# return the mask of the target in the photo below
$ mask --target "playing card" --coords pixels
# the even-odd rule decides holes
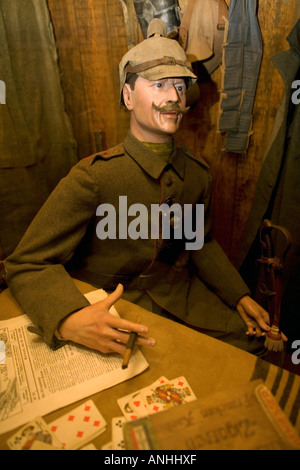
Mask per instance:
[[[133,394],[128,403],[129,407],[129,409],[133,410],[133,414],[134,413],[140,418],[148,415],[148,412],[146,404],[143,396],[140,390],[137,393]]]
[[[148,411],[145,400],[144,396],[142,394],[143,389],[127,395],[117,400],[123,414],[127,421],[132,421],[148,415]],[[161,377],[153,383],[150,387],[155,387],[164,384],[168,379],[165,377]],[[149,389],[146,386],[145,389]]]
[[[51,451],[64,450],[63,448],[58,448],[50,444],[45,443],[40,441],[34,441],[30,448],[31,451],[36,450],[40,451],[41,450]]]
[[[112,445],[111,450],[125,450],[125,444],[123,432],[123,426],[126,421],[125,417],[121,416],[123,417],[116,417],[112,419]]]
[[[191,388],[184,377],[178,377],[178,378],[158,384],[155,384],[143,390],[142,393],[148,410],[148,414],[152,414],[186,403],[196,400],[196,397]]]
[[[113,450],[113,449],[112,445],[113,447],[112,441],[110,441],[108,442],[101,447],[101,450]]]
[[[89,450],[87,451],[93,450],[97,450],[96,446],[94,444],[90,443],[91,444],[88,444],[80,449],[81,450]]]
[[[97,436],[106,429],[106,422],[93,401],[89,400],[56,420],[50,423],[49,427],[54,434],[62,443],[64,448],[68,450],[74,450],[79,449]]]
[[[126,421],[132,421],[138,419],[139,419],[139,417],[137,413],[131,408],[129,402],[132,397],[132,394],[129,394],[117,400],[117,402],[123,414],[126,419]]]
[[[56,436],[51,432],[50,428],[42,418],[38,417],[25,425],[10,438],[8,439],[7,443],[10,449],[15,450],[31,450],[33,446],[34,450],[39,447],[42,448],[43,446],[48,447],[53,447],[57,450],[62,448],[62,444]]]
[[[169,382],[169,381],[165,376],[161,376],[161,377],[151,384],[151,387],[156,387],[164,385],[164,384]],[[146,387],[141,390],[144,391],[148,388],[150,387]]]

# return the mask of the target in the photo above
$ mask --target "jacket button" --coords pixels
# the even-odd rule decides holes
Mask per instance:
[[[165,183],[167,187],[169,187],[173,184],[173,180],[169,177],[168,179],[167,177],[166,183]]]

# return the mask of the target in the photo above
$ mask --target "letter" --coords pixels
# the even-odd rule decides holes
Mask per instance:
[[[110,466],[110,457],[105,457],[104,462],[104,464],[109,464]]]
[[[4,81],[0,80],[0,104],[6,104],[6,86]]]
[[[127,230],[128,221],[127,223],[127,196],[119,196],[119,239],[127,239],[128,235]]]
[[[105,212],[108,215],[97,223],[96,229],[96,233],[98,238],[102,240],[108,239],[116,239],[116,211],[112,204],[106,203],[107,204],[102,204],[97,207],[96,214],[98,216],[104,216]],[[104,230],[107,225],[107,231]]]
[[[186,440],[186,444],[187,450],[195,450],[195,449],[199,450],[204,446],[207,444],[207,439],[202,435],[201,434],[197,434],[197,435],[192,437],[188,440]],[[208,443],[212,443],[210,439]]]
[[[151,204],[151,239],[158,239],[159,237],[159,204]]]
[[[291,359],[294,365],[299,365],[300,363],[300,340],[294,340],[291,346],[292,348],[297,350],[293,352],[291,356]],[[297,348],[299,349],[296,349]]]
[[[192,412],[190,410],[184,418],[185,426],[188,427],[194,425],[196,421],[194,416]]]
[[[210,445],[215,443],[216,442],[218,443],[222,437],[222,435],[220,438],[219,428],[215,429],[213,429],[207,432],[206,433],[206,443]]]
[[[196,228],[193,232],[193,213],[191,204],[184,204],[184,212],[186,215],[184,218],[184,233],[185,237],[189,240],[196,238],[196,241],[192,243],[185,243],[185,250],[199,250],[203,247],[204,243],[204,204],[197,204],[195,209],[196,223]]]
[[[156,462],[153,456],[154,455],[151,455],[148,461],[148,465],[150,463],[154,463],[155,465]]]
[[[133,464],[132,467],[134,468],[136,465],[138,461],[138,457],[134,458],[136,457],[132,457]]]
[[[245,437],[249,438],[255,434],[255,431],[251,429],[251,424],[255,425],[255,422],[250,423],[249,419],[246,419],[242,421],[241,424],[242,425],[244,424],[246,428],[245,431]]]
[[[170,206],[166,203],[160,204],[151,204],[151,239],[158,239],[160,226],[159,221],[161,215],[161,233],[162,239],[170,239],[171,233],[171,226],[170,224],[171,218],[170,214],[173,213],[174,221],[174,225],[173,229],[174,239],[182,239],[182,209],[179,203],[175,203]]]
[[[143,239],[148,239],[148,211],[146,206],[140,203],[136,203],[129,207],[128,212],[128,216],[134,216],[139,212],[140,214],[135,220],[131,221],[128,227],[128,234],[131,239],[135,240],[140,238]],[[140,231],[136,231],[138,226],[140,226]]]
[[[220,427],[218,430],[220,437],[225,440],[228,439],[228,433],[226,428],[224,427]]]
[[[238,431],[235,424],[233,424],[229,422],[229,424],[227,421],[226,426],[226,427],[230,437],[233,438],[237,437]]]
[[[293,104],[298,105],[300,102],[300,80],[296,80],[292,83],[292,87],[293,89],[297,89],[296,91],[292,93],[291,99],[293,103]]]
[[[193,438],[193,437],[185,441],[187,451],[188,450],[193,450],[197,449],[198,451],[198,447],[196,447],[196,444]]]

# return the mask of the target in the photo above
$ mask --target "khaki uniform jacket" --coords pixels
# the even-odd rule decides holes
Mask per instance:
[[[88,305],[87,299],[77,290],[70,275],[109,291],[121,281],[125,286],[124,298],[151,310],[154,304],[196,327],[225,331],[228,319],[237,301],[249,290],[218,244],[211,238],[211,178],[207,164],[196,158],[185,148],[175,148],[172,164],[168,164],[164,159],[147,148],[129,132],[123,144],[109,150],[80,161],[58,185],[35,218],[16,250],[5,262],[8,284],[13,294],[30,317],[47,343],[54,348],[56,344],[54,333],[60,321],[68,315]],[[195,205],[203,202],[205,209],[205,243],[203,249],[184,252],[184,240],[166,240],[119,238],[118,229],[119,211],[119,196],[127,196],[127,207],[139,202],[149,209],[151,205],[170,200],[174,203]],[[117,229],[116,238],[99,239],[95,231],[100,219],[96,214],[98,206],[105,203],[112,205],[116,210]],[[136,288],[136,276],[143,272],[156,274],[151,281]]]

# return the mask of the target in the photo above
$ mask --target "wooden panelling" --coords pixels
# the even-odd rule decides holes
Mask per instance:
[[[59,63],[62,74],[62,83],[65,96],[66,108],[70,116],[78,146],[79,157],[82,158],[96,151],[94,132],[100,130],[104,132],[105,139],[104,146],[109,147],[114,145],[124,138],[128,124],[128,114],[120,111],[119,100],[119,84],[118,65],[121,57],[127,50],[127,42],[122,5],[119,0],[64,0],[64,2],[58,2],[54,0],[48,0],[56,39],[59,57]]]
[[[215,236],[234,263],[249,212],[262,162],[264,150],[268,141],[276,113],[284,91],[283,83],[271,60],[272,56],[290,47],[285,39],[300,16],[299,0],[259,0],[258,5],[258,16],[263,38],[264,48],[262,63],[253,114],[253,133],[247,155],[243,156],[223,152],[224,136],[217,133],[219,95],[221,80],[220,68],[216,70],[209,81],[200,84],[200,98],[186,117],[181,130],[176,138],[179,143],[183,142],[195,152],[204,156],[209,163],[214,180],[213,192],[214,202]],[[71,120],[78,145],[79,158],[82,158],[96,151],[94,132],[101,129],[105,136],[104,146],[109,147],[117,144],[125,138],[129,121],[129,114],[119,108],[119,87],[118,64],[128,46],[121,0],[65,0],[61,2],[48,0],[58,51],[66,108]]]

